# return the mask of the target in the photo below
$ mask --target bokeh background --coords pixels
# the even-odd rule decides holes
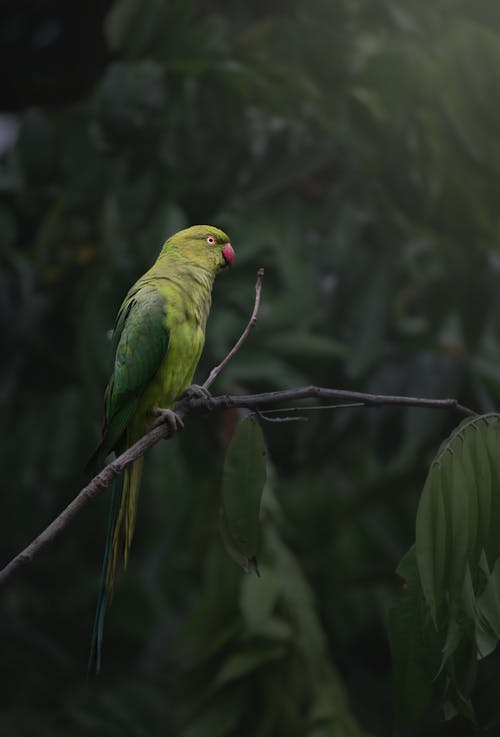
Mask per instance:
[[[455,397],[482,412],[500,405],[500,254],[500,7],[495,0],[254,0],[101,0],[10,0],[0,7],[0,173],[1,467],[0,555],[6,563],[68,503],[87,480],[82,469],[98,438],[110,357],[108,333],[126,289],[153,261],[167,235],[186,225],[207,221],[229,231],[237,255],[236,268],[218,278],[199,379],[225,354],[250,316],[257,267],[266,268],[261,316],[254,334],[217,383],[216,391],[263,391],[311,384],[375,392]],[[261,579],[245,575],[224,552],[216,527],[224,449],[237,417],[232,412],[191,422],[181,437],[155,448],[148,456],[132,558],[107,618],[102,675],[87,683],[85,673],[106,525],[108,495],[89,507],[67,531],[1,591],[0,734],[15,737],[179,735],[183,737],[339,737],[390,734],[392,717],[391,661],[385,620],[401,586],[394,569],[414,539],[415,512],[429,460],[458,417],[445,412],[357,408],[307,413],[308,422],[264,424],[271,463],[263,507]],[[473,700],[483,724],[495,735],[500,719],[498,657],[494,653],[482,666]],[[408,735],[470,735],[472,727],[457,720],[444,724],[438,700]]]

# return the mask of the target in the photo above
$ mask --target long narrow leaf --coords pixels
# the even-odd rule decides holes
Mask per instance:
[[[259,539],[261,498],[266,479],[266,450],[261,428],[254,415],[249,415],[240,422],[235,432],[226,454],[223,474],[222,497],[220,516],[220,530],[227,552],[247,571],[253,568],[257,572],[257,551]]]

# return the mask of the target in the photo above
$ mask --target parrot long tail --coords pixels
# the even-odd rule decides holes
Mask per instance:
[[[120,502],[118,511],[113,530],[110,553],[107,564],[106,577],[106,591],[112,596],[115,582],[117,569],[121,561],[125,569],[128,562],[128,556],[134,532],[136,515],[138,493],[139,491],[143,465],[142,457],[133,462],[125,471]]]
[[[123,561],[123,568],[127,565],[129,552],[134,532],[138,495],[142,473],[143,459],[139,458],[130,465],[125,471],[122,485],[115,483],[113,487],[105,548],[93,629],[88,667],[88,674],[99,673],[101,664],[104,622],[107,605],[112,599],[118,565]]]
[[[108,599],[106,585],[106,577],[110,555],[112,540],[121,500],[122,492],[121,485],[116,481],[113,482],[110,511],[108,518],[108,526],[97,600],[96,609],[92,634],[90,651],[87,670],[88,676],[99,673],[101,665],[103,632],[104,622]]]

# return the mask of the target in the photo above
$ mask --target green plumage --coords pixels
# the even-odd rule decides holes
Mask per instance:
[[[113,335],[115,357],[113,370],[105,395],[105,415],[101,442],[91,461],[102,463],[111,451],[121,452],[138,440],[155,420],[154,409],[171,408],[190,384],[204,344],[206,323],[210,307],[213,281],[218,271],[233,261],[234,254],[227,235],[213,226],[193,226],[174,235],[166,241],[156,262],[130,289],[118,312]],[[126,469],[121,489],[116,484],[113,494],[90,663],[99,670],[103,621],[107,599],[112,595],[118,566],[126,563],[135,525],[136,508],[142,468],[142,457]]]

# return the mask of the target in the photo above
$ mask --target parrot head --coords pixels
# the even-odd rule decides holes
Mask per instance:
[[[181,258],[205,267],[214,273],[227,266],[231,266],[235,258],[235,254],[228,235],[218,228],[208,225],[196,225],[180,231],[169,238],[163,247],[162,252],[175,253]]]

